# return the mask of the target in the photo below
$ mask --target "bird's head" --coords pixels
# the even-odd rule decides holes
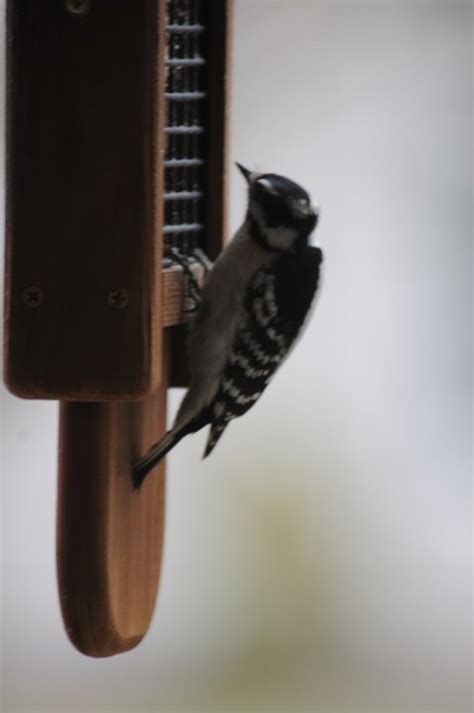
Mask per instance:
[[[249,222],[252,237],[263,247],[267,249],[281,251],[291,250],[301,245],[306,245],[309,237],[317,224],[319,215],[319,208],[313,205],[308,194],[301,186],[284,176],[268,173],[260,174],[252,172],[237,163],[237,166],[247,182],[249,189],[247,221]]]

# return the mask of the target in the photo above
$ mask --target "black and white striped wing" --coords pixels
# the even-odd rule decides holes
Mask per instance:
[[[218,392],[211,406],[211,427],[204,457],[211,452],[230,420],[244,414],[258,399],[272,378],[275,372],[288,353],[303,325],[317,289],[322,258],[321,249],[308,246],[305,250],[297,253],[285,253],[270,265],[257,271],[249,283],[245,297],[242,321],[237,330],[232,350],[224,370]]]

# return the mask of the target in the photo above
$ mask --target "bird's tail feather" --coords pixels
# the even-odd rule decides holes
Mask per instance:
[[[135,488],[139,488],[149,471],[163,459],[166,455],[188,432],[187,428],[183,427],[177,430],[173,429],[165,433],[163,437],[156,444],[150,448],[146,454],[139,460],[135,466],[133,474],[133,483]]]
[[[219,422],[212,424],[209,433],[208,438],[204,452],[202,458],[204,459],[211,453],[227,426],[229,422],[225,421],[223,422]]]

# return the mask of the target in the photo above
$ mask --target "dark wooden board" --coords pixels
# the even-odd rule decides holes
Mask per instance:
[[[164,103],[161,99],[163,63],[163,4],[152,0],[94,0],[87,15],[71,15],[63,0],[9,0],[7,6],[8,55],[7,134],[6,383],[16,395],[33,398],[90,399],[138,398],[155,390],[160,377],[161,303],[162,147]]]

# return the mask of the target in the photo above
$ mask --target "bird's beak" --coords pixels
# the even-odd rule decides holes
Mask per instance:
[[[252,172],[237,162],[235,162],[235,164],[244,177],[247,183],[250,185]]]

